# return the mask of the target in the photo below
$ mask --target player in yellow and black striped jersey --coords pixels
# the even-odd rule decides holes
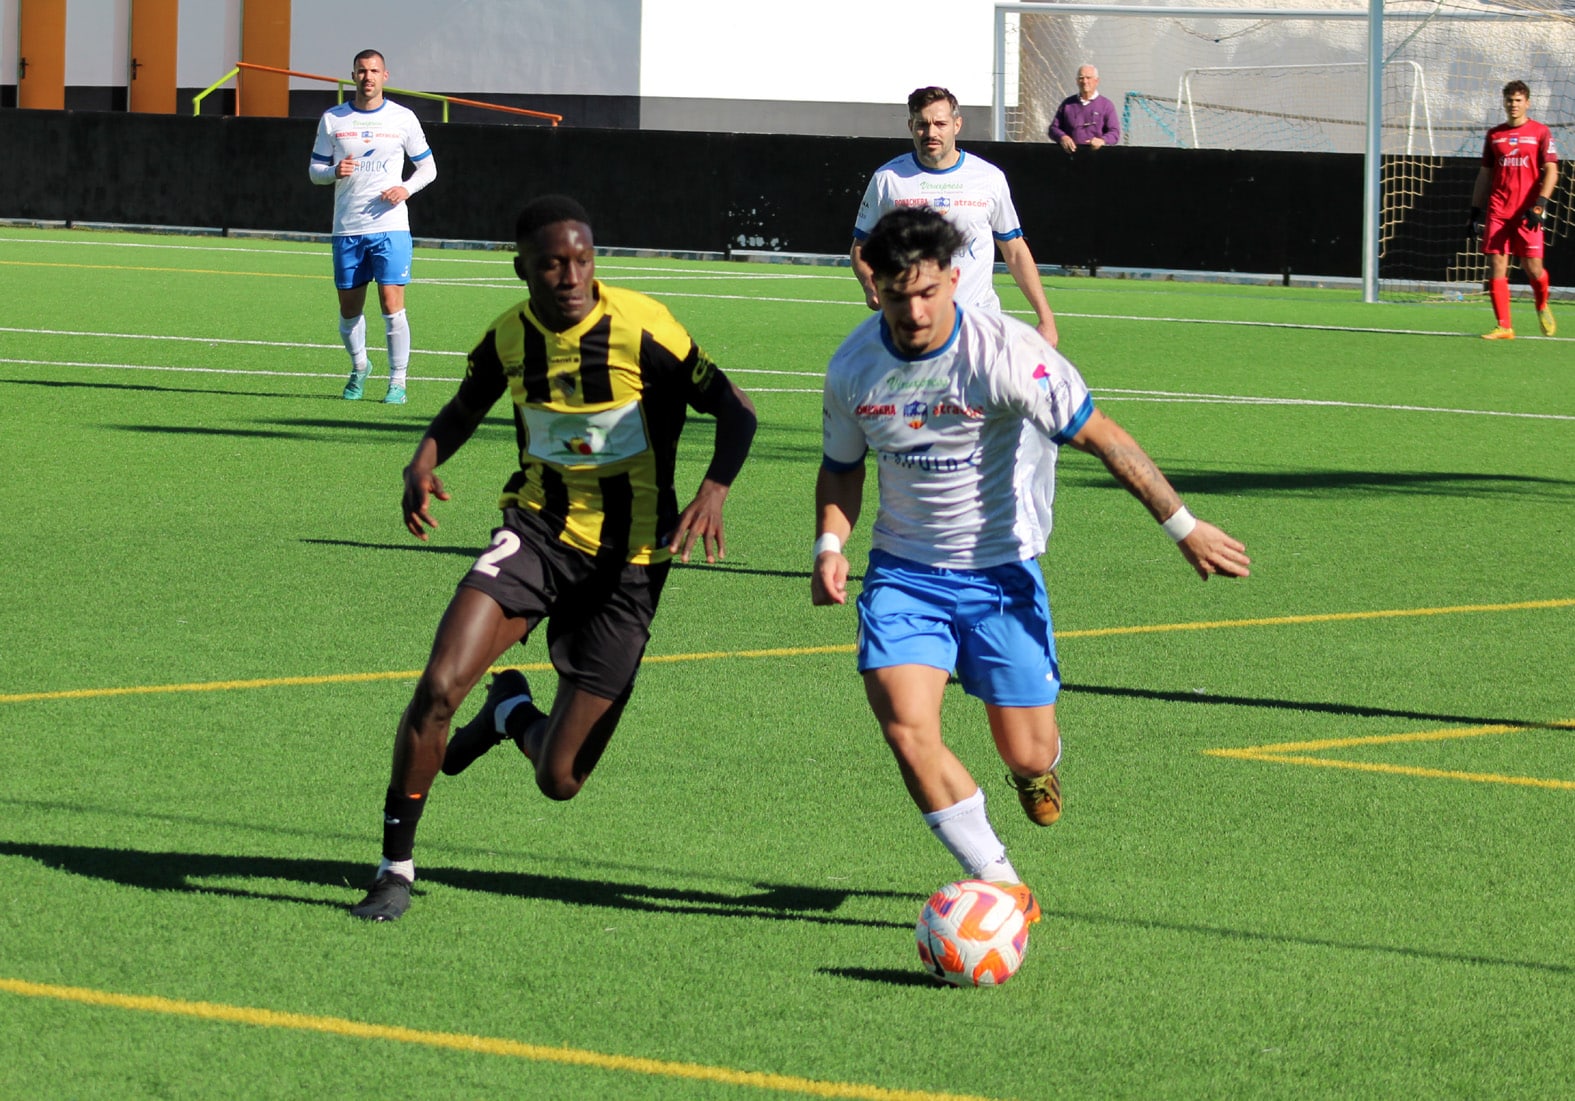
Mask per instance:
[[[403,476],[405,526],[421,540],[435,526],[430,501],[449,499],[434,470],[469,439],[498,398],[511,395],[519,468],[503,488],[503,523],[462,581],[440,623],[430,657],[397,729],[391,780],[385,799],[382,860],[370,891],[350,912],[364,920],[395,921],[409,906],[415,831],[437,772],[455,775],[504,739],[512,739],[534,766],[539,789],[555,800],[574,798],[596,765],[629,699],[673,554],[687,561],[697,540],[709,563],[725,553],[721,507],[748,453],[756,425],[753,404],[702,351],[666,308],[644,295],[598,283],[590,218],[577,201],[546,195],[525,206],[517,225],[516,271],[529,287],[529,298],[497,319],[471,354],[460,389],[431,422]],[[451,718],[483,673],[546,619],[549,655],[560,679],[550,714],[538,710],[522,672],[507,669],[494,677],[481,712],[449,739]],[[680,510],[674,484],[678,443],[690,408],[715,418],[712,458],[694,499]]]
[[[471,407],[490,407],[506,389],[512,400],[521,469],[505,485],[499,505],[534,511],[565,544],[585,553],[645,564],[669,558],[668,542],[679,514],[672,476],[687,405],[710,414],[730,390],[727,381],[664,306],[642,294],[597,283],[591,313],[564,332],[554,332],[535,317],[527,300],[500,316],[472,352],[459,396]]]

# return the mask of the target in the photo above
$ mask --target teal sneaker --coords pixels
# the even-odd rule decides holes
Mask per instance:
[[[342,399],[347,400],[358,400],[362,398],[364,391],[364,385],[369,372],[369,368],[358,372],[353,369],[342,393]]]
[[[406,391],[403,386],[397,385],[391,383],[387,393],[383,400],[383,404],[404,404],[406,401]]]

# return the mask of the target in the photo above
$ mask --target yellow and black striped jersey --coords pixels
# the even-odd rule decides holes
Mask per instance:
[[[564,543],[586,553],[642,565],[664,561],[679,512],[674,486],[675,458],[688,407],[711,415],[730,384],[666,308],[646,295],[596,282],[596,302],[589,315],[565,332],[552,332],[537,320],[525,300],[498,317],[471,353],[458,397],[471,408],[488,408],[507,390],[512,397],[520,468],[504,486],[499,506],[533,510],[549,523]]]

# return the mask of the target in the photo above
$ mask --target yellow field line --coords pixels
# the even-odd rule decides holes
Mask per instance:
[[[1299,615],[1279,617],[1100,629],[1086,632],[1056,632],[1056,638],[1063,638],[1194,630],[1307,624],[1377,619],[1560,608],[1575,606],[1575,597],[1512,603],[1451,606],[1416,609],[1394,609],[1359,612]]]
[[[85,988],[50,985],[0,978],[0,990],[18,995],[269,1028],[278,1028],[416,1045],[628,1073],[711,1082],[779,1092],[862,1101],[989,1101],[973,1095],[892,1089],[872,1085],[834,1082],[697,1064],[615,1055],[565,1047],[551,1047],[471,1034],[426,1031],[365,1023],[346,1019],[149,996],[125,995]]]
[[[1575,720],[1558,720],[1546,724],[1526,725],[1493,725],[1385,735],[1378,735],[1300,742],[1279,743],[1226,750],[1209,750],[1205,752],[1218,755],[1241,755],[1258,756],[1398,743],[1454,740],[1486,735],[1516,733],[1530,729],[1557,728],[1575,728]]]
[[[1526,602],[1301,615],[1280,617],[1056,631],[1056,638],[1062,640],[1183,631],[1210,630],[1456,614],[1549,609],[1575,606],[1575,597]],[[421,670],[387,671],[273,678],[0,694],[0,704],[152,694],[183,693],[416,679]],[[753,659],[848,653],[856,649],[851,643],[825,646],[701,652],[670,655],[646,655],[644,664],[656,664],[728,659]],[[535,663],[493,667],[543,671],[552,668],[548,663]]]
[[[1557,790],[1575,790],[1575,781],[1454,771],[1298,755],[1305,752],[1344,748],[1453,740],[1490,735],[1518,733],[1548,729],[1575,729],[1575,718],[1533,725],[1488,725],[1476,727],[1273,744],[1239,748],[1218,748],[1202,750],[1205,755],[1234,759],[1373,772],[1484,783],[1497,783]]]
[[[1298,765],[1343,769],[1487,783],[1496,783],[1561,790],[1575,790],[1575,781],[1570,781],[1480,773],[1474,773],[1324,758],[1245,753],[1240,751],[1224,751],[1208,750],[1211,755]]]

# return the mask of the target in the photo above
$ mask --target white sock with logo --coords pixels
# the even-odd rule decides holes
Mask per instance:
[[[410,353],[410,334],[405,309],[392,314],[383,314],[390,367],[390,384],[402,387],[406,384],[407,367]]]
[[[339,330],[342,341],[352,360],[353,370],[358,374],[366,374],[369,369],[365,343],[366,322],[364,314],[351,318],[339,317]]]
[[[1011,883],[1020,882],[1019,877],[1007,857],[1005,848],[988,820],[985,795],[980,788],[974,794],[954,805],[922,815],[932,832],[956,859],[968,877]]]

